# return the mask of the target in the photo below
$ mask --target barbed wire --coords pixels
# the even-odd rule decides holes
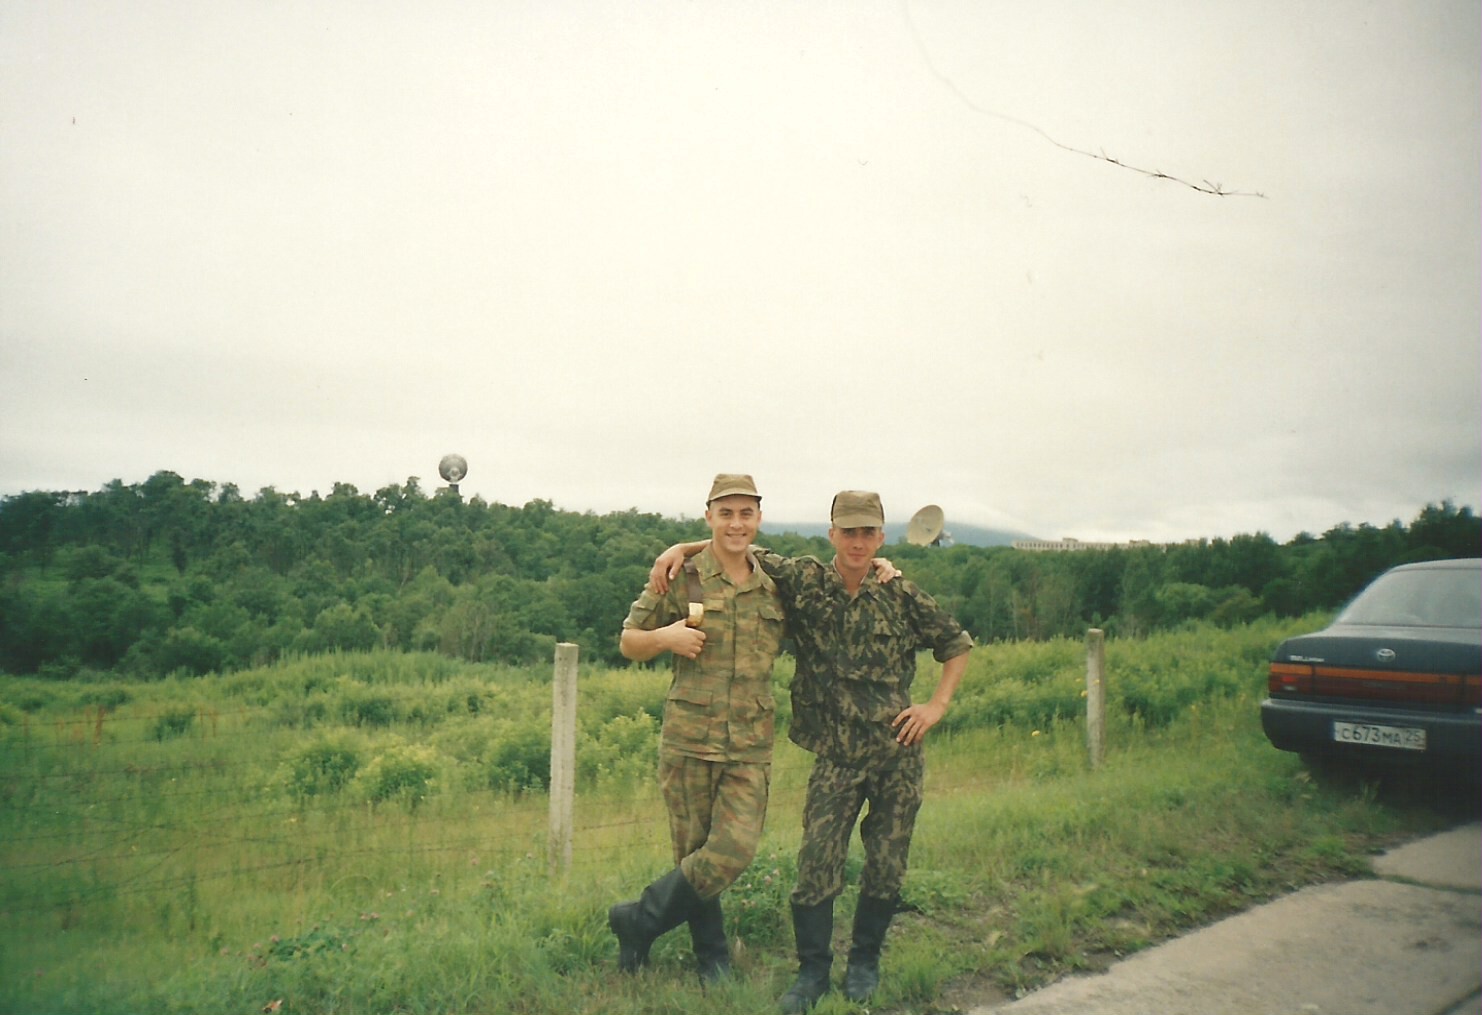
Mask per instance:
[[[189,712],[178,709],[166,709],[160,712],[123,714],[106,710],[101,718],[95,715],[76,718],[34,718],[28,715],[20,729],[19,742],[40,746],[101,748],[168,743],[175,740],[208,738],[202,731],[208,725],[212,726],[209,737],[262,736],[262,729],[244,729],[235,733],[216,731],[222,720],[241,718],[263,722],[272,729],[283,732],[308,732],[333,725],[335,729],[363,732],[383,731],[393,727],[415,726],[421,730],[434,729],[449,720],[480,718],[481,713],[451,710],[433,713],[424,718],[410,715],[398,716],[385,722],[357,721],[343,707],[300,724],[285,719],[266,706],[250,706],[237,709],[222,710],[203,707]],[[136,738],[120,736],[113,731],[123,724],[184,720],[187,716],[190,725],[179,730],[154,733]],[[658,720],[660,709],[641,706],[637,708]],[[46,746],[41,741],[47,729],[53,732],[52,744]],[[602,722],[627,712],[611,716],[600,716],[591,721]],[[334,718],[349,719],[336,725],[327,721]]]
[[[525,812],[517,827],[501,827],[486,818],[440,811],[436,795],[419,807],[398,796],[378,803],[352,792],[297,798],[280,773],[295,757],[263,758],[259,745],[266,734],[290,744],[316,729],[282,724],[274,708],[257,704],[223,709],[199,704],[165,706],[145,711],[88,705],[81,716],[31,717],[0,742],[8,763],[0,771],[8,814],[0,838],[6,861],[0,881],[0,906],[7,914],[56,912],[109,899],[175,891],[237,877],[245,882],[277,871],[352,868],[365,856],[394,854],[411,862],[464,851],[499,870],[524,859],[546,858],[546,832],[532,814],[546,793],[536,790],[527,798],[502,798],[497,790],[471,790],[489,818],[506,809]],[[664,853],[670,837],[656,778],[621,804],[627,814],[614,814],[611,800],[577,818],[570,866],[591,871],[611,864],[614,837]],[[418,736],[437,726],[400,718],[391,724],[362,727],[325,723],[324,734],[365,734],[372,754],[376,735]],[[773,777],[773,803],[796,808],[801,773]],[[364,824],[353,823],[358,837],[375,841],[359,848],[346,843],[346,820],[364,813]],[[149,723],[190,723],[178,732],[147,733]],[[198,755],[182,761],[151,755],[183,749]],[[289,854],[245,864],[242,859],[273,852]],[[405,835],[405,845],[386,841]]]
[[[333,819],[338,813],[365,810],[364,801],[344,801],[307,811],[289,804],[277,809],[243,813],[235,801],[226,800],[216,809],[179,821],[141,823],[107,815],[88,815],[90,821],[115,821],[119,827],[105,834],[106,839],[70,856],[7,863],[8,913],[33,913],[60,910],[107,898],[176,890],[200,883],[310,865],[333,868],[351,865],[359,857],[394,853],[412,858],[459,852],[503,859],[545,857],[545,832],[527,828],[501,836],[498,830],[480,827],[450,839],[438,831],[452,824],[467,829],[467,816],[374,813],[373,824],[378,838],[420,831],[438,836],[438,842],[391,846],[381,843],[367,847],[325,849],[320,841],[313,852],[245,866],[235,861],[220,867],[150,879],[150,875],[209,843],[250,850],[298,848],[333,830],[307,829],[301,834],[241,832],[240,825],[259,825],[264,817],[322,816]],[[587,870],[611,863],[611,835],[627,831],[625,843],[644,842],[654,848],[668,843],[668,827],[658,797],[633,800],[634,809],[652,807],[653,812],[616,819],[606,816],[576,825],[572,864]],[[86,887],[37,886],[40,894],[28,899],[12,878],[31,879],[46,871],[66,873],[84,871],[96,879],[100,868],[123,863],[134,865],[131,871]],[[0,836],[0,845],[7,849],[64,838],[75,839],[80,832],[74,827],[34,836]],[[188,835],[191,840],[144,849],[124,848],[156,834]],[[774,801],[796,805],[798,793],[785,790],[773,794]],[[234,828],[226,829],[221,819],[230,816]]]

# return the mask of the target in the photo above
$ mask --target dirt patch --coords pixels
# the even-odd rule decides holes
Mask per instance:
[[[1009,1003],[1015,998],[990,978],[982,974],[955,979],[944,989],[939,997],[926,1011],[930,1015],[952,1015],[981,1007],[995,1007]]]

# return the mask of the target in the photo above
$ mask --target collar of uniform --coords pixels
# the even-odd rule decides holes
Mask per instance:
[[[719,576],[729,581],[718,558],[714,553],[711,546],[708,544],[695,556],[696,566],[702,577],[714,577]],[[749,546],[745,553],[750,569],[750,574],[747,580],[737,587],[748,588],[764,579],[765,575]]]
[[[867,589],[872,591],[881,587],[877,572],[872,563],[867,569],[866,573],[861,582],[859,591],[863,594]],[[832,580],[842,588],[848,589],[844,578],[837,567],[837,555],[831,560],[829,570]]]

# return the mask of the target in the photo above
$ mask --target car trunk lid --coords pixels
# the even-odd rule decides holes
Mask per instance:
[[[1475,632],[1440,628],[1419,633],[1413,629],[1344,625],[1284,641],[1273,656],[1268,687],[1273,696],[1338,698],[1436,709],[1459,710],[1482,708],[1482,649],[1477,644]]]

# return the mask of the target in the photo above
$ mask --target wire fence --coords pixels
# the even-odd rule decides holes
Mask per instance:
[[[541,790],[514,793],[464,788],[377,803],[344,791],[302,798],[269,781],[282,759],[266,758],[256,749],[274,722],[265,706],[121,709],[88,706],[82,715],[35,721],[28,716],[0,742],[0,917],[59,918],[64,927],[74,911],[214,889],[222,894],[279,890],[310,884],[326,885],[364,871],[413,870],[495,882],[514,869],[547,871],[551,843],[545,821],[550,798]],[[611,787],[582,786],[576,791],[568,869],[589,877],[611,868],[616,850],[647,855],[666,863],[670,847],[666,816],[655,779]],[[774,784],[773,797],[795,811],[801,799],[797,779]],[[415,739],[418,726],[371,730]],[[272,736],[292,739],[299,731],[272,728]],[[174,721],[181,727],[159,736],[159,724]]]
[[[648,856],[660,865],[670,859],[669,830],[656,779],[630,775],[614,785],[587,780],[574,788],[568,857],[558,857],[548,824],[551,800],[543,790],[510,791],[461,785],[379,801],[343,789],[305,795],[281,781],[287,746],[324,731],[285,727],[273,701],[255,704],[82,705],[81,713],[40,720],[27,715],[0,733],[0,915],[47,916],[105,903],[207,889],[236,893],[331,885],[344,878],[401,871],[487,882],[534,869],[549,877],[558,867],[591,878],[611,869],[618,854]],[[806,773],[804,764],[773,767],[770,826],[796,836]],[[405,720],[355,731],[369,738],[385,735],[415,743],[438,724]],[[485,716],[464,715],[464,723],[481,723]],[[642,772],[648,759],[627,768]]]
[[[480,807],[477,818],[430,803],[423,807],[373,806],[357,800],[329,799],[307,804],[220,789],[181,787],[149,795],[154,817],[142,816],[125,802],[111,801],[122,813],[106,813],[107,801],[78,798],[47,803],[7,801],[5,831],[0,832],[0,911],[35,917],[155,895],[173,895],[214,885],[233,892],[297,885],[311,879],[319,884],[369,869],[463,869],[470,879],[498,880],[519,864],[546,876],[549,842],[544,825],[545,795],[459,794],[457,801]],[[611,868],[616,850],[645,853],[662,865],[670,848],[667,821],[655,783],[621,795],[616,814],[611,792],[577,793],[570,869],[587,877]],[[802,772],[772,785],[770,822],[790,829],[801,809]],[[989,789],[991,779],[958,778],[933,788],[957,793]],[[9,767],[0,771],[6,785],[15,788],[26,774]],[[251,766],[240,762],[207,770],[222,776]]]

